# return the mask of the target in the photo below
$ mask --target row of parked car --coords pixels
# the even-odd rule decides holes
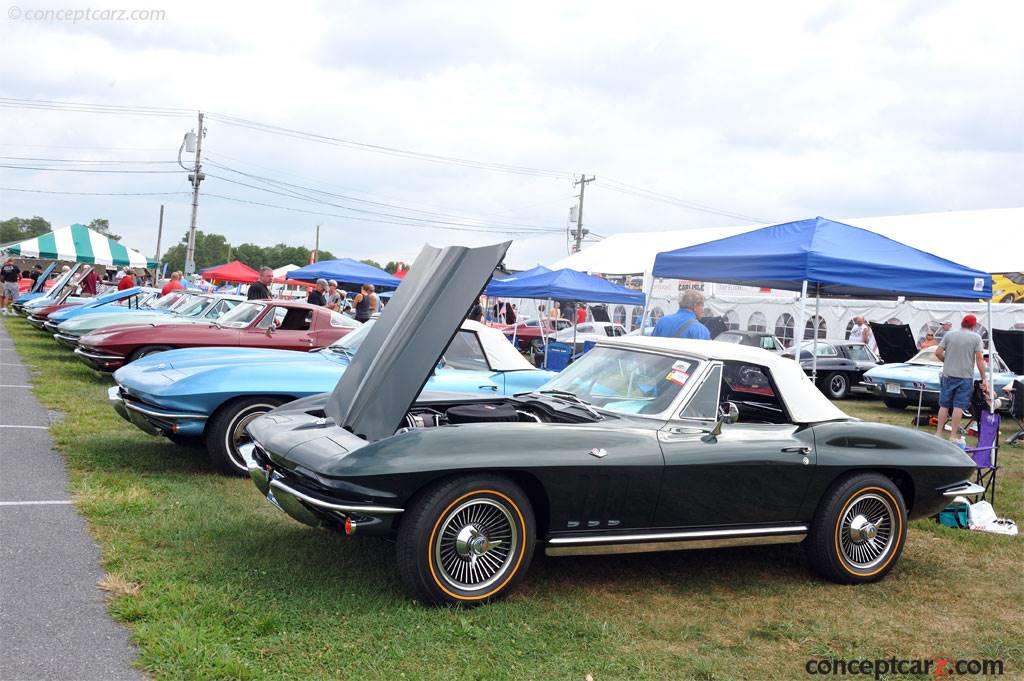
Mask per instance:
[[[248,441],[244,428],[256,417],[285,402],[332,389],[375,321],[363,324],[343,314],[303,302],[283,300],[247,301],[241,296],[178,290],[161,297],[156,289],[135,287],[90,298],[73,297],[76,268],[44,294],[37,291],[21,297],[16,305],[32,325],[47,332],[89,366],[101,372],[114,372],[117,385],[109,390],[109,399],[119,414],[149,434],[164,436],[181,445],[205,446],[214,462],[225,474],[246,474],[246,465],[239,448]],[[533,368],[498,331],[467,320],[457,334],[428,383],[431,388],[451,392],[476,392],[503,395],[530,390],[547,381],[553,373]]]
[[[133,289],[73,302],[64,283],[34,300],[18,300],[27,316],[95,369],[115,372],[108,399],[120,415],[143,430],[182,443],[204,442],[215,464],[226,473],[247,473],[266,500],[301,523],[349,535],[357,533],[394,539],[399,572],[408,589],[424,603],[476,605],[504,596],[524,577],[536,548],[554,556],[658,551],[716,546],[804,542],[811,567],[828,580],[847,584],[880,580],[904,550],[908,519],[935,514],[953,495],[978,493],[972,460],[951,443],[908,429],[853,420],[822,395],[794,362],[776,353],[735,344],[622,335],[600,339],[596,346],[558,375],[533,368],[499,330],[464,320],[465,313],[504,255],[507,243],[473,249],[426,249],[380,317],[362,325],[327,310],[284,300],[253,301],[184,291],[158,298],[148,289]],[[105,318],[100,326],[83,325],[88,317]]]

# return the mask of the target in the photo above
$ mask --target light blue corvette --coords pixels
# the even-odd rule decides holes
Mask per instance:
[[[114,372],[116,385],[109,390],[109,399],[116,412],[149,434],[166,436],[180,444],[205,444],[212,461],[222,472],[247,475],[246,463],[238,448],[249,440],[244,428],[258,416],[283,403],[306,396],[332,391],[371,327],[373,319],[326,349],[310,353],[248,348],[213,348],[172,350],[144,357]],[[509,395],[536,390],[557,374],[534,368],[499,331],[471,321],[464,321],[425,388],[433,391]]]
[[[938,408],[938,403],[942,363],[935,355],[935,347],[923,349],[905,363],[884,364],[871,369],[864,374],[864,383],[871,393],[882,398],[887,406],[894,409],[904,409],[907,405],[916,406],[920,400],[925,407]],[[996,396],[1002,395],[1005,387],[1018,379],[1024,381],[1024,377],[1019,377],[1009,370],[997,355],[993,376],[993,388]],[[975,369],[975,380],[980,380],[977,369]]]
[[[84,315],[104,313],[113,311],[144,307],[147,302],[159,296],[159,290],[154,288],[138,287],[132,287],[126,289],[105,294],[92,299],[88,299],[81,304],[59,310],[49,315],[43,327],[52,334],[57,332],[58,325],[63,322]]]

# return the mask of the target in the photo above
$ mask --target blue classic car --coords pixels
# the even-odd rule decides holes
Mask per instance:
[[[375,321],[371,320],[329,347],[312,353],[234,347],[172,350],[139,359],[114,372],[116,385],[109,390],[109,399],[116,412],[149,434],[166,436],[178,444],[205,444],[213,462],[223,473],[247,475],[246,461],[238,448],[249,440],[244,429],[254,418],[287,401],[332,390]],[[464,321],[425,387],[433,391],[495,395],[511,395],[535,390],[556,374],[535,369],[499,331],[471,321]]]
[[[105,294],[77,305],[54,312],[49,315],[42,327],[51,333],[56,333],[58,325],[63,322],[84,315],[98,314],[121,310],[144,308],[149,301],[157,299],[160,293],[158,289],[143,287],[132,287],[126,289]]]
[[[943,364],[935,355],[935,347],[929,347],[920,351],[905,363],[884,364],[869,370],[864,375],[864,384],[872,394],[882,397],[886,406],[895,409],[903,409],[909,405],[917,405],[920,400],[925,407],[938,408],[938,402],[941,370]],[[1004,388],[1017,380],[1024,380],[1010,371],[997,355],[995,361],[993,380],[993,387],[997,396],[1003,393]],[[975,381],[980,379],[975,368]]]

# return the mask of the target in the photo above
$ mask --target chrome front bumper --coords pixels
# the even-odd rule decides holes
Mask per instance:
[[[104,354],[83,347],[80,345],[73,350],[85,363],[93,367],[102,371],[113,371],[122,366],[127,359],[121,355]]]
[[[79,337],[58,333],[54,333],[53,336],[59,343],[73,350],[77,348],[79,344]]]
[[[38,329],[42,330],[46,321],[37,317],[31,315],[27,317],[27,321],[34,327]]]
[[[324,526],[324,519],[329,517],[343,523],[348,517],[355,521],[355,526],[381,525],[382,519],[378,516],[390,516],[403,513],[405,509],[393,507],[355,504],[340,504],[315,497],[296,489],[281,479],[281,475],[268,466],[264,468],[254,459],[256,446],[253,442],[240,446],[250,477],[256,486],[269,502],[299,522],[315,527]]]
[[[206,421],[209,417],[203,414],[172,412],[158,409],[127,399],[122,395],[120,386],[115,385],[108,389],[108,401],[112,407],[121,417],[135,425],[145,432],[154,435],[160,435],[177,432],[177,425],[179,421]]]

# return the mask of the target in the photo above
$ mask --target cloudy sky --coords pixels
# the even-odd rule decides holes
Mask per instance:
[[[526,267],[564,257],[573,173],[597,176],[586,190],[584,225],[596,234],[776,222],[812,216],[866,216],[1024,205],[1024,43],[1020,36],[1024,5],[1014,2],[538,2],[349,2],[248,4],[120,1],[119,10],[163,10],[162,21],[59,20],[44,13],[76,5],[16,0],[0,30],[0,166],[0,195],[0,217],[42,215],[58,226],[105,216],[127,244],[153,254],[159,203],[166,203],[164,248],[183,234],[189,221],[189,184],[173,160],[197,110],[209,112],[199,228],[225,234],[231,242],[312,244],[315,224],[322,224],[321,246],[343,256],[411,260],[423,242],[477,244],[515,237],[510,265]],[[12,99],[87,103],[130,108],[116,114],[31,108]],[[165,196],[103,196],[11,192],[169,193]],[[139,115],[137,106],[174,109],[165,115]],[[322,136],[282,134],[265,125]]]

